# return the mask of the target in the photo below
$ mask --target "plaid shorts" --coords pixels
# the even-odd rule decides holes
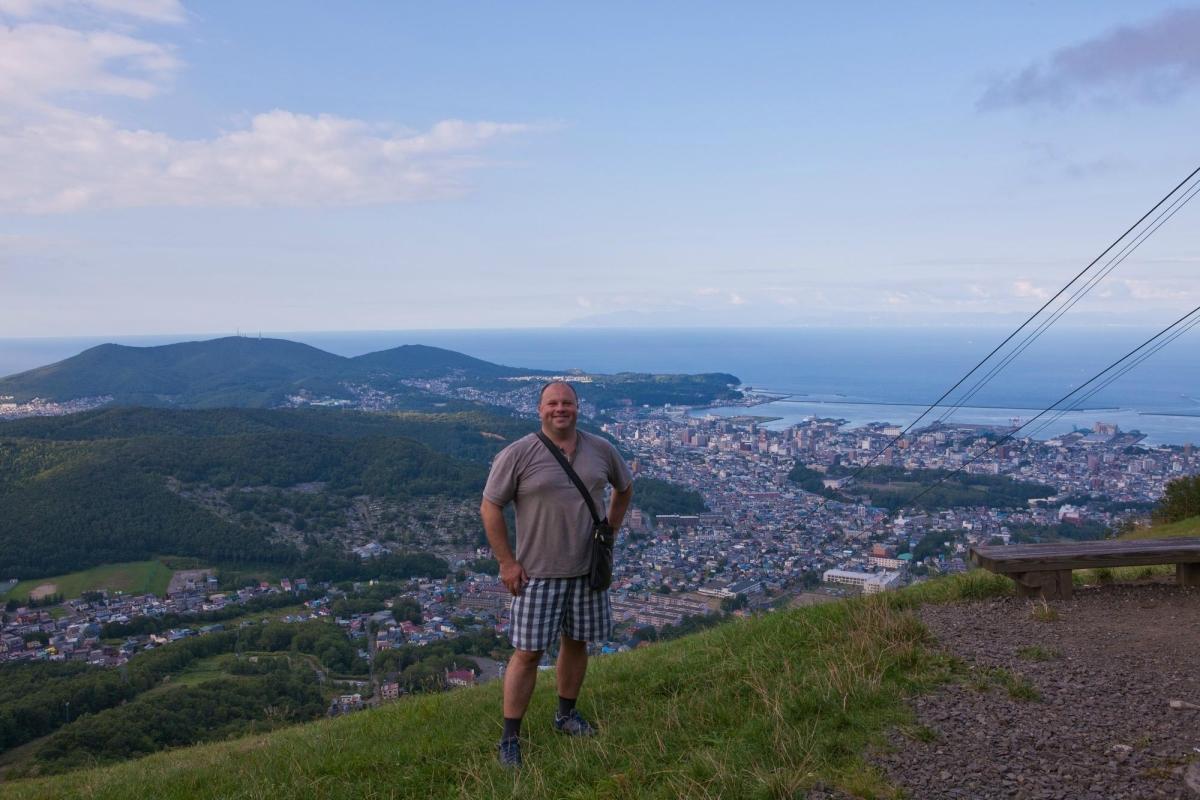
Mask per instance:
[[[524,587],[522,594],[513,598],[511,609],[510,638],[515,649],[530,651],[545,650],[562,633],[574,640],[594,642],[608,640],[612,630],[611,610],[607,590],[593,591],[588,584],[588,575],[567,578],[534,578]]]

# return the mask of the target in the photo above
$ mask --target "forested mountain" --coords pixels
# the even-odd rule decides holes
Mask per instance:
[[[57,418],[36,418],[0,424],[0,571],[6,577],[33,577],[168,553],[228,562],[294,562],[314,547],[344,550],[346,530],[404,531],[422,527],[414,523],[426,507],[442,512],[475,504],[486,476],[487,462],[500,447],[533,429],[533,421],[483,414],[390,415],[320,410],[250,410],[180,411],[116,408]],[[416,550],[421,542],[405,541]]]
[[[509,377],[519,375],[551,375],[549,371],[510,367],[499,365],[446,349],[423,345],[405,345],[394,348],[362,355],[351,359],[356,369],[381,371],[396,377],[407,378],[434,378],[457,372],[469,377]]]
[[[209,408],[220,407],[270,407],[282,403],[288,395],[304,391],[312,395],[347,399],[353,396],[346,384],[383,382],[390,392],[421,396],[419,389],[404,389],[398,380],[454,375],[468,379],[493,379],[509,375],[538,373],[493,364],[452,351],[419,345],[409,345],[352,358],[335,355],[301,343],[277,339],[229,337],[205,341],[188,342],[152,347],[134,347],[111,344],[97,346],[60,362],[0,379],[0,395],[12,395],[18,403],[38,397],[59,402],[81,397],[112,396],[120,404]]]
[[[454,389],[468,387],[500,394],[531,392],[531,383],[513,377],[533,378],[564,373],[498,365],[449,350],[421,345],[408,345],[349,358],[287,340],[231,337],[145,348],[104,344],[59,362],[0,379],[0,395],[24,404],[35,398],[59,403],[86,398],[109,398],[112,404],[181,408],[274,408],[290,402],[339,401],[364,407],[429,411],[443,407],[456,411],[479,406],[454,397]],[[735,376],[723,374],[661,375],[624,373],[616,375],[579,375],[587,386],[586,399],[601,408],[626,404],[700,404],[739,397],[731,387],[739,382]],[[438,381],[439,386],[413,385],[414,381]]]
[[[324,394],[336,392],[341,381],[353,373],[346,359],[300,343],[283,340],[228,337],[207,341],[187,342],[155,347],[133,347],[105,343],[63,361],[0,379],[0,394],[13,396],[20,403],[35,397],[61,401],[88,396],[111,396],[120,403],[147,405],[175,405],[205,407],[232,406],[269,406],[281,402],[287,392],[304,388]]]

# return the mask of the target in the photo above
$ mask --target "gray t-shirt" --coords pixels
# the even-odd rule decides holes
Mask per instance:
[[[505,447],[493,461],[483,495],[485,499],[501,507],[515,502],[517,543],[516,558],[532,578],[571,577],[585,574],[589,571],[592,518],[579,491],[558,462],[535,434],[530,434]],[[579,432],[577,447],[570,463],[592,495],[598,515],[605,517],[604,493],[607,483],[624,492],[631,484],[633,478],[627,466],[611,443],[600,437]]]

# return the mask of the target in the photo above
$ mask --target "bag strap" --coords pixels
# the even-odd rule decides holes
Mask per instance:
[[[582,481],[560,449],[542,431],[538,431],[537,436],[555,458],[579,491],[585,502],[595,524],[600,524],[602,520],[597,511],[592,497]],[[577,433],[577,445],[582,442],[582,433]]]

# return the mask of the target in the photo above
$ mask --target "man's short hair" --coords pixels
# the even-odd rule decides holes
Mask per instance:
[[[544,397],[544,393],[551,387],[555,385],[563,385],[570,389],[575,399],[577,406],[578,404],[578,393],[574,386],[569,382],[565,380],[552,380],[543,384],[539,392],[539,397],[538,404],[540,405]]]

